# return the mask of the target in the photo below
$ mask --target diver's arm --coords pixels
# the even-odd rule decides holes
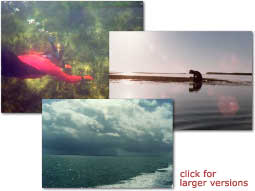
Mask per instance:
[[[62,71],[63,70],[59,67],[54,65],[50,68],[52,69],[46,73],[49,75],[50,75],[54,76],[60,80],[64,81],[68,83],[76,83],[82,80],[82,79],[89,80],[93,80],[93,77],[92,77],[88,75],[84,76],[70,75]]]
[[[66,73],[63,72],[63,71],[59,71],[57,75],[55,75],[57,78],[68,83],[75,83],[81,81],[83,79],[82,76],[70,75]]]
[[[82,79],[89,80],[93,80],[93,78],[89,75],[82,76],[70,75],[66,73],[62,72],[64,71],[60,71],[56,74],[54,75],[59,79],[64,81],[68,83],[75,83],[81,81]]]

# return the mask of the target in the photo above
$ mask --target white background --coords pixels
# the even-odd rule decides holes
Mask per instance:
[[[230,189],[224,188],[217,189],[223,191],[237,190],[248,191],[254,191],[255,187],[255,148],[255,136],[254,131],[241,132],[239,131],[187,131],[183,132],[179,131],[174,134],[174,145],[175,191],[190,190],[178,187],[179,181],[179,172],[186,169],[201,170],[205,169],[217,171],[219,179],[249,179],[249,188]],[[253,0],[186,0],[145,0],[145,30],[152,31],[184,30],[188,31],[201,30],[248,30],[255,31],[255,6]],[[41,154],[42,146],[41,115],[37,114],[0,114],[0,190],[8,191],[11,190],[24,190],[29,191],[42,190],[41,185]],[[212,190],[216,190],[211,188],[203,188],[202,191]]]

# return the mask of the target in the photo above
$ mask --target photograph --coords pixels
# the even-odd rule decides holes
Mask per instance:
[[[4,113],[41,113],[41,98],[48,99],[52,98],[57,99],[105,99],[109,97],[109,31],[143,31],[143,1],[116,1],[112,2],[96,1],[97,2],[86,1],[1,1],[1,85],[1,111]]]
[[[124,188],[131,189],[146,188],[150,189],[155,188],[172,188],[173,182],[173,101],[170,99],[42,99],[42,188],[95,188],[99,189]]]
[[[155,32],[130,32],[127,31],[123,32],[110,32],[110,43],[109,58],[110,62],[109,87],[109,98],[170,98],[174,100],[174,130],[252,130],[253,82],[252,74],[253,70],[253,33],[248,31],[189,31]]]

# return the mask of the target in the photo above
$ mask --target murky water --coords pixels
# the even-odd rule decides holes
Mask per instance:
[[[109,92],[109,85],[108,81],[109,65],[108,61],[109,49],[109,31],[138,31],[143,30],[143,2],[101,2],[75,1],[71,2],[65,1],[52,1],[48,2],[38,1],[1,1],[1,56],[1,63],[4,69],[2,74],[2,100],[1,111],[7,113],[41,113],[41,99],[46,98],[69,99],[73,98],[77,99],[94,98],[92,99],[108,98]]]

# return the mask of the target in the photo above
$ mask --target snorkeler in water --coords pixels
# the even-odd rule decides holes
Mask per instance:
[[[62,47],[58,42],[56,47],[55,44],[54,45],[56,39],[52,36],[50,36],[49,35],[48,40],[51,46],[52,50],[52,51],[47,53],[46,51],[45,55],[55,63],[57,63],[59,66],[64,67],[63,60],[62,62],[62,58],[64,51],[63,45]]]
[[[1,59],[2,67],[1,76],[21,78],[23,79],[30,78],[39,78],[45,75],[49,75],[54,76],[59,80],[64,81],[70,83],[75,83],[80,81],[84,79],[87,80],[93,80],[93,77],[89,75],[81,76],[71,75],[64,72],[60,66],[64,64],[62,60],[63,51],[58,51],[53,42],[50,43],[52,47],[54,55],[47,55],[37,52],[30,52],[30,53],[17,56],[12,52],[5,48],[2,48],[1,52],[2,54]],[[70,65],[63,65],[69,67],[70,69]]]

